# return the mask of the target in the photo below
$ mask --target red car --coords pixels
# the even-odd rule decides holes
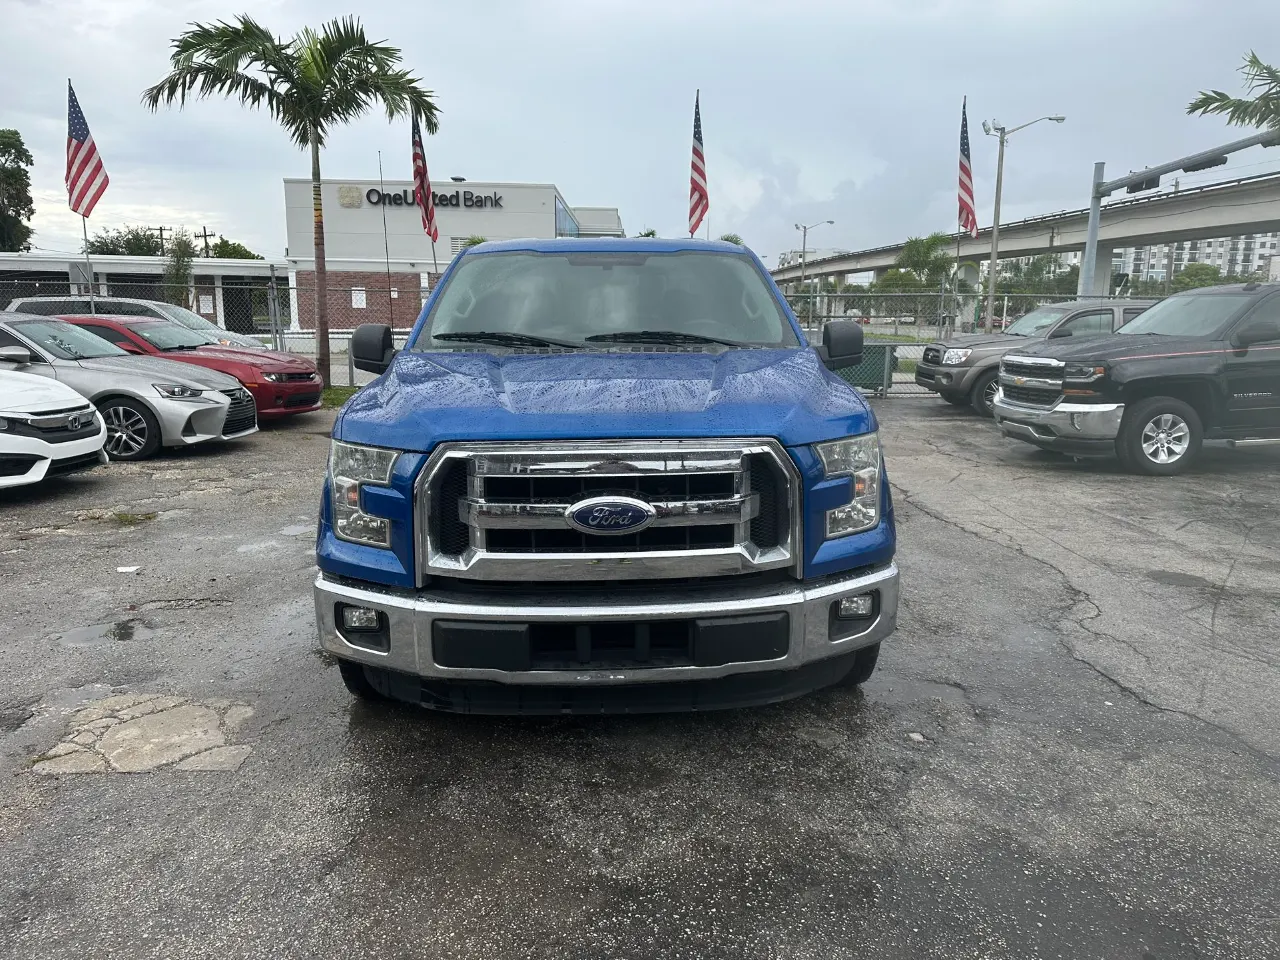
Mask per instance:
[[[322,384],[313,362],[290,354],[211,344],[204,335],[170,321],[138,317],[73,315],[60,318],[94,333],[132,354],[161,356],[206,367],[234,376],[254,397],[259,421],[320,409]]]

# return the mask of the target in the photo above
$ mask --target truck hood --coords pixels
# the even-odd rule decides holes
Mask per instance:
[[[384,376],[359,392],[347,404],[334,429],[335,439],[424,453],[444,441],[704,437],[773,437],[792,446],[875,430],[875,417],[854,388],[825,369],[813,349],[785,350],[731,350],[717,354],[688,352],[527,354],[401,353]]]
[[[1020,346],[1029,346],[1041,342],[1039,338],[1031,338],[1013,335],[980,333],[957,336],[946,342],[936,342],[930,345],[943,350],[965,348],[972,349],[995,348],[1008,348]]]
[[[1075,341],[1071,338],[1043,341],[1034,341],[1024,350],[1014,350],[1009,353],[1046,357],[1066,361],[1091,361],[1104,362],[1175,354],[1217,352],[1221,346],[1218,342],[1198,337],[1181,337],[1158,335],[1117,335],[1090,337]]]
[[[176,383],[220,390],[228,390],[239,386],[239,382],[234,377],[189,363],[152,356],[106,357],[75,361],[84,369],[115,375],[150,379],[154,382]]]
[[[43,376],[16,372],[0,371],[0,412],[29,413],[85,405],[85,398],[64,384]]]

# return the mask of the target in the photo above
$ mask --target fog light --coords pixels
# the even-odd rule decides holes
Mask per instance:
[[[1070,415],[1070,423],[1072,428],[1078,432],[1081,430],[1081,415],[1074,413]]]
[[[837,616],[842,619],[862,619],[872,616],[874,609],[874,594],[863,594],[844,598],[838,602]]]
[[[380,615],[378,610],[372,608],[353,606],[344,606],[342,612],[344,628],[355,631],[376,631],[380,629]]]

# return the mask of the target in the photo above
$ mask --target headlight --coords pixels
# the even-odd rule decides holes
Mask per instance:
[[[198,389],[179,384],[171,384],[160,383],[152,385],[161,395],[173,399],[196,399],[201,397],[204,391],[202,389]]]
[[[10,425],[10,421],[0,417],[0,431],[7,431]]]
[[[1078,364],[1067,364],[1064,371],[1064,379],[1081,382],[1087,382],[1095,380],[1105,375],[1105,366],[1086,366]]]
[[[972,351],[969,349],[947,349],[943,355],[943,365],[954,365],[962,363],[967,360]]]
[[[877,433],[872,433],[815,445],[816,450],[823,463],[825,477],[851,476],[853,489],[851,503],[826,511],[826,539],[832,539],[871,529],[879,523],[880,497],[881,451]]]
[[[286,375],[281,373],[262,373],[261,375],[263,379],[272,382],[282,382],[286,380]]]
[[[331,492],[334,530],[339,538],[352,542],[386,548],[390,546],[390,522],[386,519],[369,515],[362,511],[360,491],[363,486],[387,486],[397,457],[397,451],[332,441],[329,462],[329,476]]]

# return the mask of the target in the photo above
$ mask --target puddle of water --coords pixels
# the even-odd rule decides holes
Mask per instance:
[[[1216,589],[1215,585],[1202,577],[1173,571],[1151,570],[1146,575],[1148,579],[1154,582],[1166,585],[1207,589]]]
[[[139,618],[130,618],[125,620],[87,626],[66,631],[54,637],[60,642],[70,646],[87,646],[99,643],[124,642],[149,639],[155,632],[155,626]]]

